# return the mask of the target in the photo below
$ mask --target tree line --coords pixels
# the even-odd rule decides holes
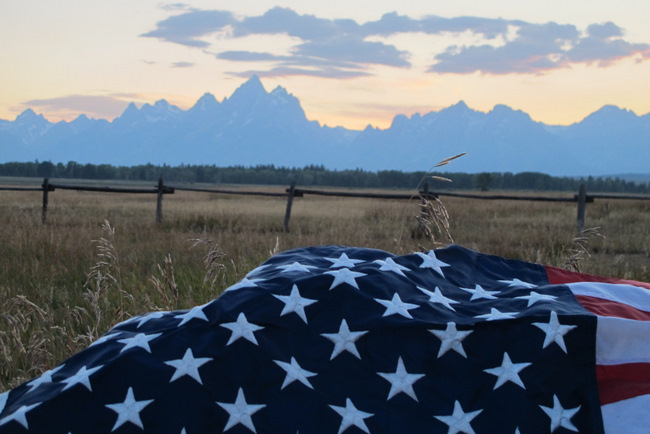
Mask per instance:
[[[402,188],[409,189],[422,188],[427,181],[431,190],[483,190],[576,191],[581,183],[585,184],[589,192],[634,193],[650,193],[649,182],[634,182],[615,177],[588,177],[584,178],[566,177],[557,177],[535,172],[509,173],[485,172],[476,174],[445,172],[405,172],[393,170],[367,171],[362,169],[348,170],[330,170],[321,165],[309,165],[301,168],[293,167],[278,167],[271,165],[216,167],[216,165],[184,165],[174,166],[149,164],[130,166],[115,166],[107,164],[83,164],[72,161],[67,163],[36,162],[10,162],[0,164],[0,176],[52,178],[118,180],[145,181],[156,181],[161,177],[168,183],[254,184],[259,185],[286,185],[294,181],[300,186],[345,187],[354,188]],[[444,181],[439,178],[447,178],[453,182]]]

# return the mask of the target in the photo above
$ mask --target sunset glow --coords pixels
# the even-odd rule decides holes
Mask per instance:
[[[52,121],[71,120],[81,114],[111,120],[120,115],[131,101],[138,105],[163,99],[183,109],[188,109],[207,91],[220,101],[256,73],[268,91],[280,85],[299,99],[308,118],[326,125],[362,129],[369,125],[387,129],[395,115],[434,112],[462,101],[473,109],[487,112],[500,103],[528,113],[535,121],[568,126],[609,103],[642,115],[650,112],[650,30],[644,18],[650,17],[650,3],[633,0],[549,1],[532,5],[517,1],[491,1],[419,2],[357,1],[352,9],[349,2],[334,0],[325,5],[301,0],[272,3],[260,0],[243,2],[192,0],[181,5],[149,0],[104,2],[73,0],[55,2],[28,0],[0,5],[0,36],[5,43],[0,53],[3,72],[0,76],[0,119],[13,120],[28,107]]]

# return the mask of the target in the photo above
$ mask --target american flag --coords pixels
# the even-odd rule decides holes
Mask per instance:
[[[374,249],[331,246],[295,249],[272,257],[215,300],[188,310],[148,313],[119,324],[87,348],[41,376],[0,395],[0,433],[86,434],[91,433],[338,433],[606,433],[647,432],[650,428],[650,321],[649,285],[585,275],[480,253],[455,245],[447,248],[401,256]]]

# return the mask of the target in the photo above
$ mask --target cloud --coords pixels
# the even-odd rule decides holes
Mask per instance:
[[[40,107],[42,110],[54,113],[86,113],[92,117],[105,118],[109,118],[117,116],[122,113],[128,104],[128,100],[139,99],[138,94],[113,94],[111,95],[69,95],[60,97],[43,99],[35,99],[23,102],[22,105],[29,107]]]
[[[368,35],[389,36],[394,34],[416,32],[423,30],[421,21],[415,20],[405,16],[400,16],[395,11],[384,15],[377,21],[368,22],[362,25],[363,34]]]
[[[313,67],[323,67],[327,66],[341,68],[361,68],[361,65],[352,61],[332,61],[334,60],[307,56],[293,55],[277,55],[266,52],[240,51],[227,51],[214,55],[219,59],[232,61],[245,62],[275,62],[276,64],[288,66],[291,65],[297,65]]]
[[[216,57],[220,59],[234,61],[243,61],[247,62],[266,61],[277,61],[290,60],[292,56],[280,56],[265,52],[237,51],[228,51],[216,54]]]
[[[293,54],[304,59],[314,58],[319,59],[327,59],[331,61],[352,61],[362,64],[380,64],[401,67],[410,66],[407,60],[408,52],[398,50],[393,46],[378,42],[365,41],[364,37],[372,33],[351,19],[324,19],[311,15],[301,15],[290,9],[276,7],[271,9],[261,16],[245,18],[240,22],[233,25],[233,37],[264,34],[284,34],[304,41],[293,48]],[[392,16],[384,19],[389,20]]]
[[[61,97],[44,99],[33,99],[22,103],[25,105],[42,107],[50,110],[63,109],[83,111],[91,112],[98,108],[107,108],[110,110],[122,109],[128,104],[121,97],[101,95],[69,95]]]
[[[176,62],[172,63],[172,67],[177,68],[186,68],[194,66],[194,63],[190,62],[189,62],[179,61],[181,62]]]
[[[182,3],[175,3],[173,4],[164,4],[160,5],[160,8],[167,11],[168,11],[188,10],[192,9],[188,4]]]
[[[261,77],[311,76],[324,78],[347,79],[361,77],[370,75],[368,72],[362,71],[362,66],[356,62],[335,61],[306,56],[280,56],[269,53],[260,52],[238,51],[230,51],[217,54],[217,58],[234,61],[247,62],[254,62],[258,61],[273,62],[277,65],[267,70],[260,70],[240,72],[231,72],[230,74],[238,77],[249,78],[252,74],[256,74]]]
[[[611,22],[607,22],[602,24],[593,24],[587,27],[587,33],[590,37],[600,39],[605,39],[613,37],[622,37],[623,33],[622,29],[618,26]]]
[[[301,14],[289,8],[275,7],[258,16],[236,17],[228,11],[187,10],[186,5],[178,4],[174,8],[187,11],[158,22],[155,30],[142,35],[192,47],[206,48],[212,45],[205,37],[219,33],[225,35],[219,39],[219,46],[226,46],[229,40],[252,36],[281,35],[290,37],[295,41],[292,46],[281,54],[272,52],[272,44],[265,45],[268,51],[225,50],[215,55],[218,59],[235,62],[262,62],[271,63],[267,71],[255,71],[259,76],[308,75],[336,78],[349,78],[367,75],[370,65],[380,65],[399,68],[411,68],[410,52],[386,41],[376,40],[400,34],[417,33],[439,37],[472,35],[472,41],[462,45],[449,45],[444,50],[431,53],[432,63],[427,70],[432,73],[539,74],[552,70],[564,68],[576,63],[596,64],[606,66],[625,58],[650,59],[650,45],[625,41],[622,28],[611,22],[591,24],[583,33],[572,24],[544,23],[530,23],[524,21],[465,16],[448,18],[436,16],[427,16],[417,19],[394,12],[386,13],[378,20],[361,24],[351,19],[329,19],[307,14]]]
[[[579,40],[571,50],[567,54],[568,58],[573,62],[595,63],[603,67],[608,66],[619,60],[637,55],[646,58],[650,58],[650,45],[646,44],[635,44],[622,40],[623,31],[620,27],[611,22],[607,22],[602,24],[593,24],[587,27],[587,36]]]
[[[313,15],[301,15],[288,8],[274,7],[261,16],[245,18],[233,26],[233,37],[247,36],[253,34],[283,34],[309,41],[330,38],[337,35],[343,36],[357,34],[361,27],[352,19],[332,20],[319,18]]]
[[[458,33],[470,32],[477,35],[481,35],[488,39],[493,39],[499,36],[504,36],[508,34],[509,26],[517,26],[525,23],[519,21],[463,16],[465,17],[446,18],[435,16],[424,17],[420,22],[422,32],[429,34]]]
[[[249,79],[254,73],[260,77],[276,77],[299,76],[307,76],[325,78],[347,79],[371,76],[368,72],[356,70],[349,70],[341,68],[334,68],[326,67],[315,69],[285,66],[281,66],[265,70],[251,70],[239,72],[230,72],[229,75]]]
[[[235,21],[232,13],[227,11],[213,10],[192,10],[189,12],[172,16],[158,23],[156,29],[140,36],[158,38],[164,41],[171,42],[191,47],[205,48],[209,46],[209,43],[198,39],[201,37],[212,34],[222,29]]]
[[[580,40],[573,49],[568,52],[567,56],[572,62],[595,63],[602,67],[608,66],[622,59],[632,57],[637,55],[643,58],[650,58],[650,45],[646,44],[632,44],[620,39],[604,39],[592,37],[588,37]]]
[[[551,56],[532,54],[515,45],[509,45],[502,47],[495,47],[488,45],[461,47],[449,47],[447,51],[436,56],[437,63],[429,67],[429,72],[444,73],[457,73],[464,74],[478,72],[493,74],[526,73],[539,73],[559,67],[561,59],[556,59]]]
[[[632,44],[619,38],[622,33],[620,28],[611,23],[600,25],[592,25],[588,27],[586,36],[582,36],[576,27],[571,25],[561,25],[554,23],[538,24],[520,23],[515,38],[498,47],[487,45],[455,47],[448,47],[446,51],[435,56],[436,63],[430,67],[429,72],[446,73],[467,73],[480,72],[490,74],[507,74],[512,73],[539,74],[550,70],[564,68],[575,63],[597,63],[601,66],[607,66],[621,59],[638,55],[645,57],[650,56],[650,46],[646,44]]]
[[[398,67],[407,67],[411,65],[408,61],[409,53],[406,51],[400,51],[395,46],[386,44],[379,42],[372,42],[350,37],[336,37],[308,42],[296,46],[295,53],[303,56],[336,61],[344,61],[353,62],[361,64],[377,64]]]

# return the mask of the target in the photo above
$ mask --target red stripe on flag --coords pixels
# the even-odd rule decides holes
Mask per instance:
[[[578,301],[584,308],[593,313],[600,316],[615,317],[643,321],[650,321],[650,312],[641,310],[626,304],[600,298],[582,295],[574,295]]]
[[[650,283],[642,282],[631,280],[613,278],[609,277],[597,276],[581,273],[571,271],[553,267],[545,266],[546,273],[550,284],[562,284],[580,282],[596,282],[616,284],[627,284],[650,289]]]
[[[601,405],[612,403],[642,395],[650,394],[650,365],[645,363],[628,363],[630,364],[608,365],[599,365],[596,367]]]
[[[629,285],[650,290],[650,283],[585,274],[546,266],[546,272],[550,284],[569,284],[577,300],[585,309],[602,318],[612,318],[614,321],[599,321],[597,357],[601,360],[622,360],[627,357],[631,359],[640,358],[645,355],[633,336],[621,336],[621,341],[612,340],[612,334],[629,332],[633,334],[636,329],[643,330],[642,322],[650,321],[650,305],[647,310],[641,309],[647,300],[645,296],[629,288],[599,287],[598,284]],[[650,394],[650,364],[640,362],[624,363],[598,364],[596,370],[601,405],[618,403],[627,406],[631,399]],[[590,281],[596,284],[591,287],[579,287],[583,283],[588,285]],[[620,327],[622,330],[615,330],[610,327]],[[638,321],[638,327],[633,325]],[[634,321],[627,324],[627,320]]]

